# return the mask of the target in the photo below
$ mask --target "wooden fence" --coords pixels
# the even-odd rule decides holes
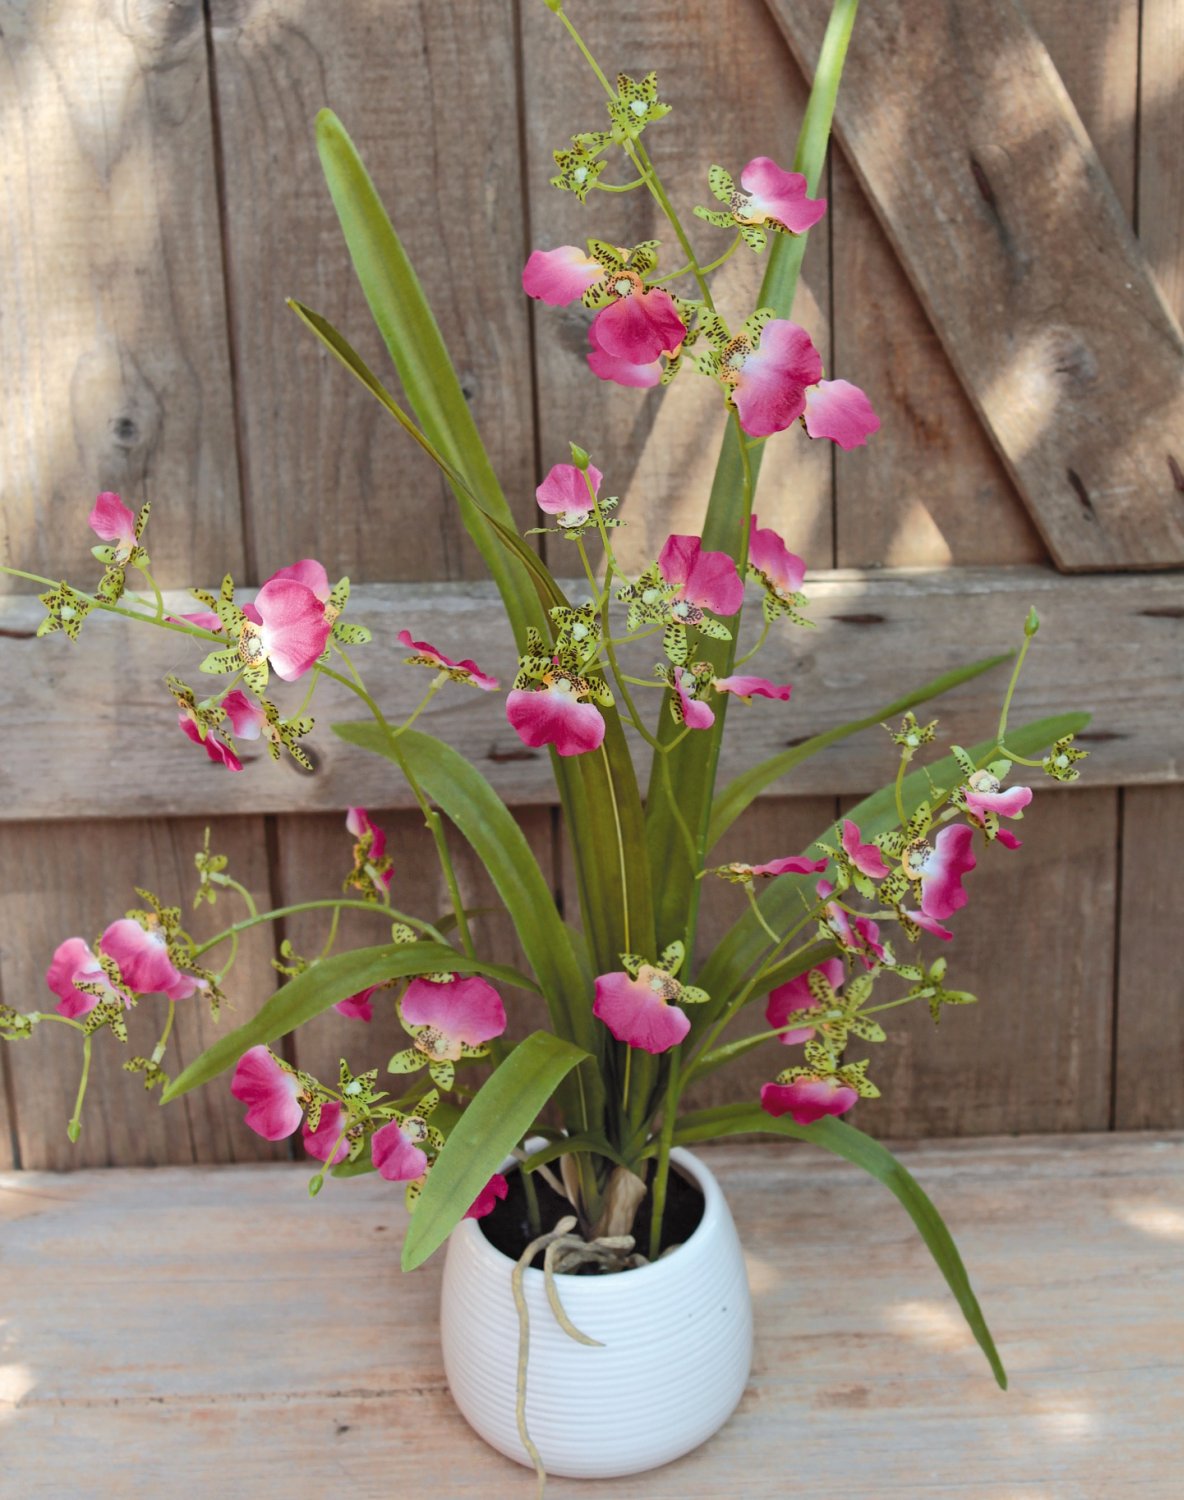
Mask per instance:
[[[777,648],[796,693],[788,711],[757,713],[749,760],[970,658],[1014,645],[1029,601],[1045,619],[1016,717],[1081,706],[1095,713],[1081,786],[1041,793],[1024,824],[1023,855],[985,860],[953,952],[959,982],[983,997],[933,1030],[926,1016],[901,1016],[876,1070],[886,1097],[860,1123],[895,1136],[1184,1125],[1184,1023],[1174,942],[1176,852],[1184,841],[1184,595],[1177,570],[1184,562],[1184,253],[1184,22],[1173,0],[877,0],[860,14],[839,106],[823,227],[811,237],[798,309],[833,372],[869,390],[884,424],[868,449],[846,454],[788,438],[766,469],[758,512],[812,563],[821,630]],[[232,573],[247,585],[306,555],[352,576],[362,617],[507,665],[478,560],[434,471],[285,310],[294,294],[344,328],[376,367],[383,362],[315,161],[312,116],[329,103],[355,136],[431,296],[497,469],[523,526],[532,524],[534,483],[574,437],[597,452],[630,523],[621,545],[632,563],[701,518],[723,421],[710,383],[686,378],[660,397],[598,385],[583,368],[586,315],[528,305],[517,282],[527,252],[617,224],[621,244],[661,232],[641,195],[599,200],[594,215],[548,187],[552,149],[601,117],[596,86],[540,0],[358,0],[340,7],[315,0],[0,0],[0,497],[4,562],[54,576],[93,577],[85,513],[99,488],[154,502],[149,537],[157,578],[173,589]],[[47,1004],[42,972],[62,937],[96,933],[144,887],[186,901],[203,826],[262,905],[330,894],[349,852],[341,811],[360,800],[390,829],[407,905],[440,911],[426,834],[391,781],[318,730],[314,776],[264,763],[227,777],[179,738],[159,676],[183,661],[108,619],[90,622],[79,645],[31,639],[40,611],[18,592],[0,609],[0,998],[21,1009]],[[657,70],[676,111],[651,137],[666,181],[683,203],[701,202],[707,165],[790,155],[828,7],[823,0],[571,0],[572,12],[609,70]],[[161,1111],[121,1069],[115,1045],[99,1048],[79,1144],[64,1137],[76,1082],[76,1037],[43,1026],[32,1043],[0,1049],[0,1167],[233,1160],[283,1154],[244,1130],[239,1106],[217,1086]],[[884,742],[867,736],[821,758],[732,830],[720,858],[796,853],[851,799],[892,773]],[[458,692],[441,697],[428,725],[466,747],[511,801],[562,902],[570,884],[543,756],[526,754],[502,719]],[[328,1016],[299,1037],[299,1062],[314,1071],[395,1045],[394,1029]],[[274,988],[270,940],[245,947],[231,986],[240,1018]],[[752,304],[761,266],[745,255],[720,273],[727,305]],[[949,736],[971,741],[992,707],[963,692],[946,710]],[[211,1040],[210,1020],[191,1010],[177,1024],[173,1068]],[[488,880],[456,841],[466,903],[493,905]],[[480,918],[486,952],[513,960],[510,925],[496,913]],[[771,1076],[759,1054],[743,1075],[709,1080],[707,1102]],[[271,936],[314,951],[324,928],[302,916]],[[733,890],[714,893],[707,940],[739,912]],[[411,688],[373,666],[396,708]],[[152,1044],[147,1016],[135,1014],[133,1043]]]

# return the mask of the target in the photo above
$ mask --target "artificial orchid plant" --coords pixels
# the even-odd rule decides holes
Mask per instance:
[[[102,1030],[126,1042],[125,1012],[148,996],[163,997],[167,1015],[156,1051],[125,1063],[168,1101],[214,1078],[246,1106],[246,1125],[272,1141],[297,1133],[320,1166],[311,1184],[372,1170],[405,1188],[413,1210],[403,1264],[419,1265],[463,1216],[482,1216],[507,1189],[498,1167],[517,1150],[529,1179],[555,1162],[585,1233],[621,1232],[649,1184],[649,1219],[632,1230],[642,1252],[659,1253],[673,1145],[762,1130],[807,1139],[861,1165],[888,1184],[916,1221],[1002,1383],[1003,1371],[954,1245],[930,1201],[887,1150],[840,1117],[876,1094],[874,1055],[888,1010],[921,1002],[934,1015],[974,997],[947,985],[947,965],[912,952],[923,931],[949,943],[977,861],[1020,848],[1013,830],[1033,793],[1006,780],[1019,765],[1073,780],[1079,714],[1012,730],[1008,708],[1038,621],[1028,616],[993,740],[919,765],[937,730],[914,716],[916,706],[1005,660],[978,661],[715,786],[725,714],[783,713],[792,688],[749,669],[770,635],[809,627],[806,566],[754,509],[766,441],[864,445],[880,425],[868,396],[847,381],[827,379],[809,334],[789,319],[806,233],[827,208],[815,195],[856,0],[836,1],[792,168],[768,158],[705,167],[709,205],[694,214],[732,237],[714,261],[700,258],[649,154],[648,131],[669,112],[653,74],[608,80],[557,0],[545,0],[604,86],[608,119],[555,152],[555,185],[585,206],[611,190],[652,194],[686,263],[665,271],[658,239],[622,248],[609,236],[532,252],[522,274],[526,296],[590,309],[588,377],[642,389],[700,376],[718,385],[725,440],[701,535],[671,534],[655,559],[632,575],[614,554],[613,533],[629,519],[605,489],[612,460],[573,444],[540,483],[536,498],[557,552],[580,563],[587,589],[566,591],[513,522],[410,262],[342,125],[327,111],[316,122],[320,155],[356,270],[405,392],[404,408],[327,321],[296,302],[293,309],[440,466],[500,593],[521,660],[505,697],[506,719],[527,746],[548,746],[578,878],[581,925],[563,920],[526,840],[496,793],[459,751],[411,725],[437,692],[500,691],[496,678],[402,629],[396,649],[432,678],[416,711],[392,725],[368,691],[353,654],[383,646],[348,616],[349,588],[313,559],[294,562],[241,602],[229,577],[189,615],[168,616],[144,544],[146,515],[103,493],[89,516],[104,574],[93,592],[45,579],[43,627],[75,639],[90,610],[104,610],[190,637],[205,653],[196,670],[219,680],[210,693],[170,676],[180,731],[225,772],[242,772],[234,741],[254,738],[303,764],[316,684],[328,677],[354,693],[369,717],[333,730],[387,760],[404,776],[434,839],[453,907],[446,924],[398,909],[399,877],[382,829],[356,806],[345,820],[354,850],[342,897],[320,901],[334,924],[321,956],[276,961],[288,980],[247,1020],[171,1080],[164,1069],[174,1009],[205,997],[217,1014],[242,930],[283,914],[260,912],[207,843],[197,856],[199,904],[236,891],[248,915],[199,946],[184,931],[179,910],[142,891],[144,907],[115,918],[95,942],[66,936],[47,968],[55,1011],[0,1010],[0,1035],[16,1041],[49,1020],[78,1030],[85,1062],[70,1135],[77,1139],[91,1049]],[[754,847],[750,862],[712,865],[712,847],[758,794],[827,744],[887,719],[886,770],[896,778],[799,853]],[[408,1041],[386,1064],[317,1079],[286,1061],[275,1044],[330,1006],[356,1021],[359,1051],[378,1005],[394,1006]],[[476,949],[445,839],[445,818],[476,850],[514,921],[528,973],[484,962]],[[761,1046],[770,1077],[758,1096],[706,1111],[683,1108],[688,1085]],[[724,311],[713,299],[711,273],[735,253],[768,255],[759,308]],[[738,917],[722,941],[700,961],[695,939],[702,883],[719,878],[737,887]],[[541,993],[552,1025],[511,1047],[504,1043],[506,984]],[[358,951],[332,952],[341,909],[377,914],[390,940]],[[737,633],[749,588],[764,617],[757,645],[738,657]],[[647,677],[626,670],[634,641],[662,657]],[[642,794],[632,752],[635,738],[650,750],[649,790]],[[280,708],[271,676],[305,687],[299,702]],[[490,1070],[479,1088],[461,1087],[458,1075],[480,1058]],[[723,1042],[730,1022],[756,1011],[750,1035]],[[143,577],[151,597],[126,591],[129,570]],[[548,1144],[526,1156],[522,1142],[541,1133]]]

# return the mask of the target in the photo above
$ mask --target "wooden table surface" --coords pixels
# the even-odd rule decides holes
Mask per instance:
[[[855,1169],[793,1144],[710,1147],[704,1154],[726,1188],[746,1249],[758,1324],[754,1374],[736,1416],[704,1449],[649,1475],[600,1483],[552,1479],[547,1495],[625,1500],[718,1500],[732,1496],[873,1500],[916,1495],[964,1500],[1180,1500],[1184,1478],[1184,1136],[1115,1135],[932,1142],[899,1149],[956,1235],[1012,1380],[999,1391],[908,1218],[885,1190]],[[299,1497],[435,1495],[442,1500],[533,1500],[534,1479],[476,1439],[452,1405],[443,1377],[435,1323],[440,1264],[401,1275],[402,1193],[375,1177],[330,1185],[310,1204],[303,1169],[279,1165],[0,1175],[0,1494],[24,1497]]]

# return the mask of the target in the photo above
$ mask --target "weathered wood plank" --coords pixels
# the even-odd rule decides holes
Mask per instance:
[[[761,0],[731,0],[725,21],[711,0],[639,7],[628,0],[603,0],[572,14],[609,78],[623,70],[639,77],[653,68],[675,112],[646,134],[646,146],[704,264],[727,249],[728,235],[691,217],[693,205],[712,203],[706,184],[708,167],[716,161],[737,175],[751,157],[767,154],[789,165],[807,93]],[[629,528],[618,534],[619,555],[631,566],[652,559],[669,533],[699,530],[726,420],[717,387],[688,368],[667,391],[644,393],[598,382],[586,366],[588,314],[578,307],[555,309],[539,305],[533,323],[539,382],[541,467],[566,459],[569,439],[587,445],[605,472],[605,492],[622,495]],[[547,248],[596,236],[624,245],[655,237],[663,241],[662,267],[671,271],[687,262],[660,210],[643,190],[626,195],[591,193],[586,207],[547,184],[556,169],[551,154],[576,130],[603,127],[604,93],[556,17],[537,4],[522,6],[525,82],[524,101],[532,246]],[[779,526],[799,553],[818,566],[830,565],[832,480],[829,448],[795,433],[779,456],[765,464],[758,508],[762,521]],[[795,312],[829,361],[829,251],[825,226],[811,240]],[[739,322],[755,307],[764,261],[743,249],[712,279],[713,293],[725,314]],[[606,180],[622,182],[634,176],[617,154]],[[692,297],[694,282],[684,278],[678,288]]]
[[[12,1100],[8,1080],[10,1066],[6,1053],[0,1053],[0,1165],[0,1170],[13,1167],[17,1162],[16,1149],[17,1143],[15,1109]],[[2,981],[0,983],[0,1000],[3,999]]]
[[[5,562],[43,572],[98,577],[85,518],[98,490],[117,489],[131,505],[157,502],[146,540],[158,579],[171,584],[189,577],[205,535],[216,532],[228,567],[241,565],[239,507],[202,7],[200,0],[113,8],[97,0],[0,5],[0,99],[4,100],[5,148],[0,163],[0,520]]]
[[[1103,1130],[1109,1125],[1117,884],[1117,792],[1091,789],[1068,797],[1039,794],[1016,829],[1024,841],[1022,851],[977,848],[978,866],[966,881],[970,904],[949,922],[954,940],[924,939],[926,958],[948,957],[950,986],[978,994],[975,1006],[946,1008],[936,1029],[923,1002],[881,1017],[889,1038],[882,1045],[858,1048],[857,1056],[871,1055],[870,1073],[884,1097],[859,1108],[859,1127],[879,1136],[986,1135],[1005,1132]],[[885,984],[884,999],[896,997]]]
[[[918,1237],[882,1188],[857,1170],[792,1144],[710,1147],[703,1154],[724,1185],[745,1246],[757,1315],[754,1376],[735,1416],[709,1445],[661,1471],[600,1484],[598,1493],[630,1500],[716,1500],[723,1494],[767,1492],[788,1472],[823,1473],[841,1450],[844,1488],[853,1497],[1000,1500],[1175,1494],[1179,1454],[1177,1407],[1184,1298],[1179,1247],[1182,1138],[1090,1136],[909,1146],[900,1155],[937,1202],[957,1238],[1012,1378],[1009,1392],[998,1392]],[[406,1278],[396,1269],[405,1216],[398,1190],[373,1178],[332,1186],[310,1206],[300,1172],[277,1166],[233,1170],[6,1176],[0,1188],[5,1250],[5,1365],[0,1397],[6,1472],[24,1495],[150,1496],[182,1475],[191,1494],[285,1494],[309,1500],[342,1483],[375,1500],[389,1492],[391,1459],[446,1479],[456,1500],[513,1500],[530,1492],[532,1477],[485,1447],[457,1413],[445,1389],[437,1336],[438,1261]],[[553,1479],[547,1493],[575,1500],[587,1485]]]
[[[860,15],[835,116],[846,149],[952,360],[1059,566],[1070,569],[1178,567],[1184,559],[1184,515],[1171,470],[1172,445],[1184,421],[1184,343],[1045,48],[1016,3],[974,7],[898,0]],[[768,0],[791,46],[809,71],[817,54],[828,6]],[[1115,440],[1114,413],[1123,412],[1122,441]]]
[[[1118,971],[1118,1008],[1115,1104],[1115,1125],[1121,1129],[1152,1127],[1184,1118],[1184,989],[1176,956],[1175,930],[1179,915],[1179,852],[1184,840],[1184,793],[1180,788],[1130,789],[1123,793],[1121,944]]]
[[[22,1010],[51,1010],[55,1003],[43,980],[56,945],[73,934],[93,941],[109,923],[141,903],[133,888],[143,886],[184,910],[183,920],[195,936],[211,935],[243,915],[228,895],[191,917],[187,911],[195,885],[192,854],[201,846],[202,826],[194,821],[127,819],[113,838],[111,824],[61,823],[37,827],[12,823],[0,828],[0,957],[6,1002]],[[176,1162],[261,1159],[287,1153],[234,1126],[241,1110],[227,1092],[211,1089],[164,1110],[121,1065],[128,1057],[150,1054],[165,1019],[165,1002],[159,998],[144,1002],[129,1018],[130,1041],[125,1049],[105,1030],[96,1038],[79,1142],[73,1146],[66,1136],[82,1060],[81,1038],[68,1027],[43,1022],[29,1041],[7,1046],[21,1158],[25,1167],[61,1170],[96,1165],[156,1165]],[[212,847],[231,856],[231,870],[264,905],[269,905],[265,850],[250,819],[221,823]],[[221,1030],[238,1023],[272,989],[265,947],[246,941],[225,987],[232,1003],[223,1013]],[[173,1075],[213,1039],[214,1029],[201,1000],[182,1001],[164,1067]]]
[[[1141,9],[1141,101],[1139,147],[1139,239],[1170,306],[1179,320],[1184,317],[1184,172],[1179,145],[1184,129],[1184,16],[1172,0],[1144,0]],[[1177,480],[1177,488],[1184,488],[1184,482]],[[1184,466],[1184,456],[1177,456]]]
[[[503,484],[524,526],[533,501],[533,439],[528,314],[519,282],[524,252],[515,82],[513,8],[467,0],[447,5],[355,3],[345,7],[294,5],[278,0],[214,0],[211,10],[229,244],[228,267],[239,393],[245,495],[253,556],[262,576],[303,556],[319,556],[356,579],[480,576],[484,566],[465,533],[453,498],[429,461],[285,308],[283,299],[294,294],[337,324],[384,379],[391,365],[353,274],[316,155],[313,117],[323,105],[335,109],[353,136],[419,272]]]
[[[1116,576],[1074,580],[1040,569],[952,569],[929,572],[841,571],[808,579],[817,631],[782,635],[760,660],[762,672],[796,686],[789,707],[757,701],[744,710],[745,730],[725,742],[723,778],[798,740],[854,717],[960,663],[1014,647],[1029,603],[1045,621],[1017,696],[1013,722],[1078,707],[1095,712],[1088,774],[1093,785],[1174,781],[1184,773],[1180,579]],[[112,617],[90,620],[79,644],[31,639],[40,609],[29,599],[0,604],[0,627],[12,634],[0,661],[0,818],[94,816],[93,778],[105,777],[101,815],[287,811],[297,799],[305,810],[407,804],[386,762],[345,747],[327,730],[331,721],[361,716],[353,698],[330,682],[318,689],[313,743],[321,770],[307,778],[289,764],[273,765],[253,742],[242,745],[250,774],[233,775],[209,765],[179,732],[165,688],[111,700],[110,681],[158,682],[167,669],[192,673],[172,634],[128,627]],[[475,651],[482,666],[508,680],[514,671],[513,650],[488,584],[362,586],[351,601],[351,614],[372,626],[377,641],[358,658],[371,688],[395,722],[418,702],[426,679],[389,649],[400,626],[458,656]],[[548,758],[525,750],[505,721],[500,696],[452,686],[435,700],[420,723],[462,748],[509,802],[553,801]],[[803,796],[870,790],[892,770],[883,739],[871,732],[805,763],[783,790]],[[988,736],[996,719],[1002,682],[988,682],[952,694],[944,706],[947,731],[966,744]],[[649,671],[653,656],[639,656],[638,669]]]

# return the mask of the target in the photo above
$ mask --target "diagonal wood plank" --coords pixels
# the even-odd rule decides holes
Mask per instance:
[[[1179,780],[1184,771],[1184,663],[1179,582],[1171,577],[1064,578],[1049,569],[965,569],[840,572],[807,576],[816,631],[782,633],[758,663],[763,674],[795,685],[789,705],[756,701],[743,709],[745,725],[724,740],[723,780],[800,740],[856,717],[960,664],[1013,648],[1030,603],[1045,622],[1019,688],[1012,722],[1080,708],[1093,712],[1089,785]],[[90,621],[78,645],[31,638],[41,608],[29,599],[0,605],[0,626],[15,634],[0,659],[0,818],[93,816],[89,785],[95,764],[119,763],[122,774],[104,787],[103,815],[269,811],[343,809],[350,804],[407,806],[407,796],[386,761],[349,748],[327,729],[334,720],[365,717],[355,698],[328,682],[314,701],[317,773],[308,778],[287,761],[274,765],[254,742],[241,745],[249,773],[234,776],[208,763],[180,733],[164,687],[114,706],[104,688],[116,671],[146,685],[189,665],[171,633],[129,628],[111,617]],[[374,629],[376,644],[358,658],[370,687],[394,723],[411,712],[423,692],[424,676],[388,647],[408,621],[454,657],[475,651],[481,665],[507,681],[514,672],[512,649],[491,585],[467,584],[359,586],[349,609]],[[419,723],[462,748],[508,802],[552,802],[555,796],[547,755],[525,749],[505,720],[503,697],[457,686],[439,694]],[[883,735],[871,730],[803,763],[780,791],[800,796],[870,791],[893,772]],[[987,680],[949,694],[940,707],[947,733],[971,744],[992,733],[1004,683]],[[652,670],[650,642],[642,642],[635,666]],[[298,683],[280,701],[296,705],[303,687]],[[49,738],[56,750],[47,766],[41,747]],[[74,732],[80,715],[88,722],[86,738]]]
[[[894,0],[860,11],[835,119],[849,157],[965,386],[1061,569],[1166,568],[1184,563],[1184,503],[1173,479],[1184,421],[1184,342],[1046,49],[1017,3],[967,7],[951,0]],[[805,72],[811,73],[829,8],[823,1],[768,0]]]

